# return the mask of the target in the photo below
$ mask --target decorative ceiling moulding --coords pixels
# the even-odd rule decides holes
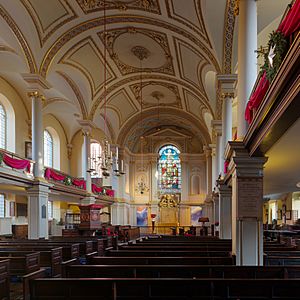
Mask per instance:
[[[83,119],[87,119],[88,115],[87,107],[86,107],[84,99],[82,94],[79,88],[75,82],[65,73],[61,71],[56,71],[57,73],[58,74],[63,77],[66,82],[68,83],[76,97],[79,107]]]
[[[204,95],[199,92],[199,89],[196,88],[185,81],[177,79],[174,77],[163,75],[147,74],[143,74],[143,80],[147,82],[148,81],[152,81],[157,82],[157,84],[161,83],[163,81],[170,82],[173,84],[177,84],[178,86],[182,86],[194,93],[194,94],[198,96],[199,99],[204,99]],[[127,85],[134,82],[140,82],[140,75],[133,75],[133,76],[125,78],[121,78],[121,80],[117,81],[107,88],[107,94],[108,96],[114,91],[121,88],[125,85]],[[93,119],[95,113],[102,100],[104,99],[104,94],[102,93],[98,98],[93,100],[93,105],[90,112],[89,119]],[[207,100],[206,103],[208,103]]]
[[[162,73],[174,75],[174,71],[171,53],[168,43],[167,35],[163,33],[152,30],[134,27],[125,27],[127,28],[114,29],[98,33],[98,35],[102,42],[106,39],[107,50],[111,58],[115,63],[122,75],[132,74],[130,73],[151,72]],[[143,68],[140,67],[140,60],[131,50],[136,47],[143,47],[147,52],[147,56],[143,60]],[[164,61],[157,63],[155,60],[158,55],[164,57]],[[148,45],[139,45],[144,42]],[[135,44],[133,48],[131,44]]]
[[[23,5],[26,9],[32,19],[33,23],[35,27],[39,38],[40,45],[42,48],[45,43],[55,31],[59,29],[64,25],[78,17],[77,15],[67,0],[53,0],[45,2],[43,1],[20,0]],[[51,9],[51,12],[56,12],[58,16],[54,16],[53,20],[51,20],[50,24],[45,24],[47,18],[48,20],[50,16],[48,6],[50,2],[52,7],[56,5],[56,9]],[[42,15],[41,10],[45,10],[45,16]],[[40,3],[40,8],[35,4]],[[46,17],[44,20],[43,17]]]
[[[223,41],[223,65],[222,72],[226,74],[230,74],[232,71],[232,61],[233,39],[234,34],[235,18],[235,11],[236,1],[238,0],[227,0],[225,12],[224,36]]]
[[[27,41],[21,31],[17,25],[14,20],[4,8],[1,4],[0,7],[0,15],[5,21],[11,29],[13,32],[15,36],[18,41],[26,59],[26,62],[28,66],[30,73],[37,73],[38,68],[35,61],[34,56]]]
[[[178,67],[180,74],[180,76],[182,79],[187,81],[193,85],[198,89],[200,88],[200,92],[203,94],[203,98],[209,103],[201,76],[202,75],[202,71],[204,67],[210,64],[210,58],[205,56],[194,47],[191,45],[178,38],[173,37],[176,54],[178,59],[177,58]],[[192,51],[195,55],[199,57],[199,62],[196,73],[197,78],[197,82],[194,81],[186,77],[187,75],[188,74],[184,74],[184,59],[185,59],[182,54],[182,47],[184,47],[190,51]],[[189,55],[188,60],[190,57]]]
[[[148,81],[143,81],[142,85],[142,89],[146,88],[147,87],[153,87],[153,90],[150,95],[147,95],[143,90],[143,98],[142,102],[144,108],[155,107],[159,106],[161,107],[170,106],[178,108],[182,108],[181,100],[178,87],[176,85],[164,82]],[[131,85],[130,84],[130,88],[138,102],[140,102],[141,86],[140,82],[135,84]],[[170,101],[166,98],[169,97],[162,92],[161,91],[161,87],[168,89],[169,91],[175,99],[175,101]],[[147,101],[147,98],[153,98],[153,101]],[[164,102],[164,101],[168,101],[169,102]]]
[[[212,48],[211,42],[210,41],[205,27],[205,23],[203,17],[200,0],[190,0],[190,2],[194,4],[195,12],[197,16],[198,24],[191,22],[191,20],[175,12],[174,4],[174,0],[165,0],[168,17],[186,26],[198,34],[201,35],[202,39]]]
[[[160,116],[161,116],[160,120],[165,122],[161,129],[167,125],[170,127],[176,127],[176,130],[184,129],[192,133],[189,135],[194,136],[202,141],[203,145],[207,145],[211,143],[211,139],[207,129],[206,125],[198,119],[193,115],[182,110],[177,109],[168,107],[169,108],[161,108]],[[127,141],[128,137],[136,132],[138,135],[138,124],[137,120],[138,116],[127,121],[121,129],[118,135],[117,144],[121,145],[125,145],[125,141]],[[148,109],[143,112],[145,122],[150,118],[150,123],[148,122],[146,127],[151,126],[147,129],[155,128],[157,126],[156,109]],[[166,122],[170,119],[170,123]],[[150,124],[152,121],[152,125]]]
[[[103,120],[105,120],[107,129],[108,129],[108,132],[111,139],[110,141],[112,144],[116,144],[116,136],[112,125],[106,117],[102,111],[100,114],[100,115]],[[107,139],[107,136],[106,137]]]
[[[112,25],[115,24],[132,24],[132,26],[137,23],[147,25],[151,25],[157,28],[168,30],[179,35],[184,37],[194,43],[196,47],[200,49],[210,58],[212,65],[214,65],[217,71],[217,73],[221,73],[221,70],[219,66],[218,62],[207,46],[203,44],[201,40],[195,35],[174,25],[164,21],[147,17],[141,17],[126,15],[127,16],[122,15],[106,16],[106,24]],[[40,67],[40,74],[45,78],[54,59],[61,48],[71,40],[81,34],[87,31],[104,25],[104,21],[103,17],[86,21],[77,25],[66,32],[57,39],[51,46],[43,58],[42,63]]]
[[[138,10],[145,11],[158,14],[161,14],[160,8],[158,0],[125,0],[121,1],[111,0],[76,0],[79,5],[84,13],[86,14],[104,10],[104,4],[106,10],[116,9],[121,11],[134,10]]]
[[[200,119],[202,119],[202,121],[204,121],[204,117],[203,117],[205,112],[209,112],[212,116],[214,115],[212,109],[204,104],[201,100],[200,102],[197,97],[189,91],[185,89],[183,89],[184,99],[186,107],[188,112],[192,114],[196,117]],[[196,110],[192,107],[191,102],[192,101],[189,101],[188,95],[189,95],[198,102],[197,105],[199,105],[199,110]]]
[[[125,88],[124,88],[111,95],[108,101],[107,102],[107,108],[111,108],[112,109],[117,113],[119,120],[120,127],[118,128],[121,128],[125,121],[126,121],[130,118],[136,113],[138,112],[138,110],[131,98],[128,94]],[[123,103],[115,103],[116,99],[121,94],[124,98],[122,102]],[[129,107],[133,109],[129,112],[124,110],[129,108]],[[101,109],[102,105],[100,108]]]
[[[96,83],[96,80],[99,80],[103,75],[103,69],[105,64],[104,59],[102,55],[100,50],[90,35],[76,44],[66,52],[62,58],[58,62],[58,64],[65,64],[71,66],[76,69],[80,71],[87,79],[89,83],[91,91],[92,99],[100,90],[104,84],[104,77],[101,82]],[[107,85],[115,79],[116,79],[116,75],[111,68],[107,64],[107,69],[108,75],[106,83]],[[98,61],[94,60],[89,63],[87,59],[95,57]],[[95,71],[90,67],[94,68],[95,66]],[[99,72],[99,74],[94,72],[94,71]]]

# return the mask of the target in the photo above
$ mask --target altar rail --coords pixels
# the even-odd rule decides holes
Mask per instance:
[[[157,234],[168,235],[199,235],[197,236],[204,235],[211,235],[211,232],[210,227],[206,226],[205,227],[199,226],[173,226],[167,225],[169,226],[161,225],[154,225],[154,231],[152,226],[139,226],[141,235]]]

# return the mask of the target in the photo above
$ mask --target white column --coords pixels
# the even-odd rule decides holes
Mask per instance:
[[[216,138],[216,169],[217,179],[221,173],[222,176],[223,167],[223,163],[222,144],[222,122],[219,120],[213,120],[212,123],[213,130],[215,134]]]
[[[262,220],[263,206],[263,166],[268,159],[264,157],[250,157],[241,140],[240,142],[231,142],[226,157],[231,159],[232,187],[232,251],[236,256],[236,265],[263,265],[263,224]]]
[[[49,184],[38,181],[34,186],[28,190],[28,239],[36,239],[43,238],[48,239],[48,204]]]
[[[91,185],[91,172],[89,172],[90,166],[90,132],[87,130],[83,130],[83,146],[82,165],[82,175],[86,181],[86,189],[88,193],[91,193],[92,192]]]
[[[216,185],[216,181],[218,176],[217,177],[216,162],[216,145],[214,144],[210,144],[210,148],[212,149],[211,153],[212,161],[212,187],[213,189]]]
[[[212,192],[212,158],[211,154],[212,152],[211,148],[205,146],[204,149],[206,157],[206,184],[207,196],[210,196]]]
[[[227,143],[227,142],[232,140],[232,103],[233,95],[229,94],[225,94],[223,98],[222,113],[222,119],[223,123],[222,130],[222,151],[223,165],[225,161],[224,156],[224,155]]]
[[[30,92],[29,95],[31,99],[32,103],[32,158],[35,162],[34,167],[34,176],[37,178],[44,178],[44,154],[43,123],[42,108],[43,104],[42,102],[44,97],[38,92]]]
[[[257,50],[257,7],[256,0],[239,0],[238,37],[238,92],[237,115],[237,136],[239,140],[243,139],[246,133],[247,127],[244,115],[245,115],[245,108],[257,76],[257,60],[255,50]]]
[[[221,239],[231,239],[232,235],[231,233],[232,231],[232,216],[231,207],[232,197],[231,188],[226,186],[226,185],[221,182],[220,181],[218,185],[219,193],[219,235]]]

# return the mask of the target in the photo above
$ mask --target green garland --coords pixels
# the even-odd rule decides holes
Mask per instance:
[[[0,152],[0,166],[2,164],[3,160],[3,154],[4,153]]]
[[[266,51],[257,51],[258,55],[259,56],[263,55],[264,59],[264,63],[261,67],[261,70],[262,74],[265,70],[266,71],[266,75],[268,80],[271,82],[275,76],[283,60],[288,49],[288,43],[286,39],[282,33],[278,31],[274,31],[269,35],[268,50]],[[268,57],[270,50],[270,48],[275,46],[274,53],[275,55],[273,59],[273,66],[270,65]]]
[[[71,177],[67,176],[66,176],[64,180],[65,185],[70,186],[72,184],[72,180]]]

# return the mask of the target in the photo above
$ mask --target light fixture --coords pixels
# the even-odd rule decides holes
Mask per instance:
[[[300,188],[300,182],[298,182],[297,184],[296,182],[296,187]]]
[[[106,0],[103,0],[103,20],[104,22],[103,27],[104,37],[103,41],[104,63],[104,77],[103,81],[104,93],[104,101],[103,105],[104,115],[104,133],[105,137],[103,141],[104,149],[99,157],[94,158],[95,162],[94,165],[98,166],[102,169],[102,174],[105,178],[109,177],[111,173],[116,176],[125,175],[124,168],[124,164],[122,159],[121,162],[121,168],[119,168],[119,151],[118,147],[115,148],[115,152],[112,151],[111,146],[107,139],[107,116],[106,112],[107,102],[107,38],[106,15]],[[94,1],[86,1],[87,4],[88,2],[93,5]],[[92,168],[90,171],[95,172]]]
[[[143,60],[148,58],[149,54],[149,52],[145,47],[141,46],[136,46],[131,49],[131,50],[134,55],[140,60],[140,97],[139,95],[140,101],[140,127],[141,131],[140,141],[141,161],[141,169],[144,170],[144,143],[145,137],[144,138],[143,118],[143,99],[142,88],[143,90],[142,73],[143,69],[142,66],[142,62]],[[149,191],[149,189],[146,184],[143,176],[141,176],[140,180],[137,184],[137,188],[136,190],[141,193],[139,194],[144,194],[145,192]]]

